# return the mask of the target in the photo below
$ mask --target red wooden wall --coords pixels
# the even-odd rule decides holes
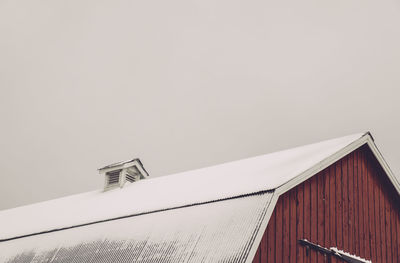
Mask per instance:
[[[363,146],[280,197],[261,241],[253,262],[307,262],[311,263],[328,262],[324,255],[313,250],[308,251],[296,242],[300,239],[305,239],[326,247],[336,247],[345,251],[370,260],[374,263],[381,262],[387,262],[400,263],[400,203],[398,195],[367,146]],[[340,260],[332,258],[333,263],[340,262]]]

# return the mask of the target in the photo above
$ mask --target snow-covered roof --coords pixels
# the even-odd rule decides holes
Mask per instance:
[[[153,213],[116,220],[53,232],[49,234],[36,235],[0,243],[0,262],[144,262],[245,262],[249,257],[250,249],[266,215],[273,193],[269,192],[249,196]]]
[[[363,145],[367,144],[400,195],[400,185],[377,148],[370,133],[353,135],[269,154],[182,173],[138,181],[126,187],[105,192],[95,191],[12,209],[0,211],[0,262],[54,262],[110,262],[112,257],[117,257],[122,262],[156,262],[163,261],[178,262],[208,262],[213,261],[232,262],[251,262],[262,237],[279,196]]]
[[[329,164],[327,160],[333,161],[331,157],[337,154],[350,145],[354,145],[367,135],[361,133],[340,138],[246,159],[177,174],[138,181],[126,187],[105,192],[101,191],[95,191],[71,196],[7,210],[0,211],[0,224],[2,228],[0,232],[0,241],[33,234],[117,218],[131,215],[135,215],[198,204],[272,190],[293,182],[308,171],[315,172]]]

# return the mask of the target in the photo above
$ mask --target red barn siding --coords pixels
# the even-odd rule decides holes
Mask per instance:
[[[279,199],[260,244],[253,262],[288,262],[311,263],[328,262],[325,256],[313,250],[308,251],[296,241],[300,239],[306,239],[326,247],[335,247],[370,260],[374,262],[395,263],[400,262],[400,198],[367,146],[363,146],[306,181],[282,195]],[[340,261],[332,258],[333,263]]]

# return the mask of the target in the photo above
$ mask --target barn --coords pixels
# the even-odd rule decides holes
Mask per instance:
[[[163,177],[150,178],[141,161],[137,159],[105,166],[99,171],[105,182],[104,189],[11,209],[0,211],[0,262],[255,262],[400,262],[400,186],[375,144],[371,133],[362,133],[330,140],[269,154]]]

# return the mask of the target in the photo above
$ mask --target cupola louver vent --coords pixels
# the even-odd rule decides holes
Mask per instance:
[[[100,174],[105,174],[105,182],[104,191],[119,187],[122,188],[127,182],[130,183],[143,179],[149,176],[147,172],[144,168],[143,165],[139,159],[134,159],[130,160],[109,165],[99,169]]]
[[[115,184],[119,183],[119,179],[121,170],[117,170],[115,171],[111,171],[106,173],[107,180],[109,185]]]

